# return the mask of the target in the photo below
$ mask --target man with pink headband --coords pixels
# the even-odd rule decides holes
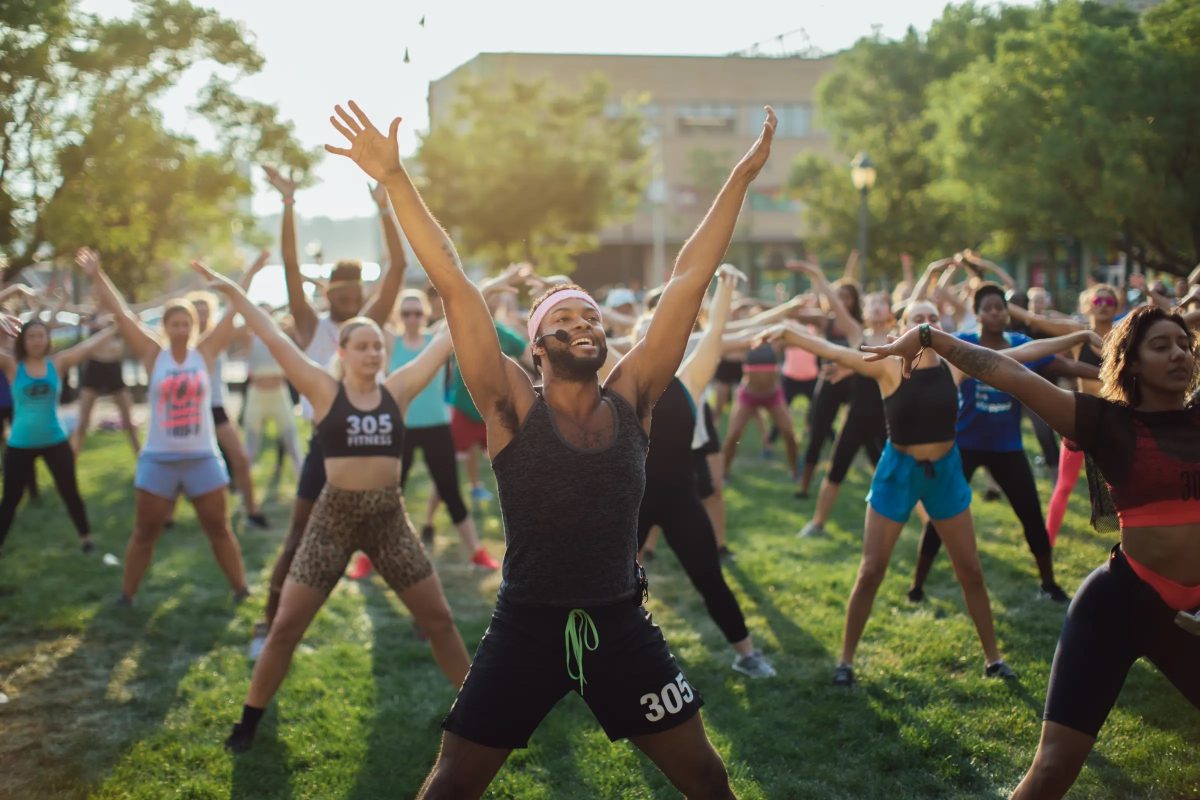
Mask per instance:
[[[441,753],[419,796],[425,798],[472,798],[481,796],[514,747],[520,749],[557,701],[569,691],[579,691],[611,739],[630,738],[686,797],[733,798],[722,760],[709,742],[698,711],[703,701],[676,664],[660,631],[642,605],[646,595],[643,573],[636,561],[638,513],[645,486],[645,464],[652,409],[678,368],[707,288],[727,248],[749,186],[767,161],[777,119],[769,107],[760,137],[733,170],[705,218],[681,250],[648,331],[601,383],[597,374],[608,352],[598,304],[576,285],[553,287],[532,305],[529,324],[532,352],[544,382],[538,390],[518,363],[503,355],[482,293],[465,275],[452,242],[426,207],[398,157],[398,118],[384,135],[353,102],[330,120],[351,146],[326,150],[349,157],[386,187],[401,224],[419,260],[442,297],[463,376],[486,422],[507,546],[496,608],[467,678],[445,721]]]

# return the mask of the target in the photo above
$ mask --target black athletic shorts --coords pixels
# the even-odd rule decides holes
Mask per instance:
[[[89,389],[99,395],[111,394],[126,388],[123,380],[122,365],[120,361],[112,362],[89,360],[83,365],[80,389]]]
[[[219,426],[230,421],[224,406],[212,406],[212,413],[214,426]]]
[[[702,500],[709,498],[716,493],[716,489],[706,455],[702,448],[691,452],[697,492]]]
[[[712,407],[706,402],[701,405],[701,412],[703,415],[705,429],[708,437],[706,442],[697,450],[705,455],[721,453],[721,443],[718,429],[716,425]]]
[[[719,383],[732,384],[736,385],[740,382],[743,376],[743,362],[724,359],[720,359],[713,378]]]
[[[629,602],[585,609],[594,623],[599,642],[595,650],[583,649],[582,666],[584,685],[568,674],[564,637],[570,609],[513,605],[500,599],[464,683],[442,726],[448,732],[484,746],[505,749],[525,748],[531,735],[554,705],[570,691],[579,692],[611,740],[664,732],[688,721],[697,713],[703,702],[674,659],[661,632],[644,608]]]
[[[303,462],[297,486],[297,496],[315,503],[326,484],[326,476],[323,453],[315,431],[309,442],[308,451]]]

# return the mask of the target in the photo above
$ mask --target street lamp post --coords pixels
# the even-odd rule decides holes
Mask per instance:
[[[859,151],[851,163],[851,177],[853,185],[860,193],[860,202],[858,232],[858,240],[859,262],[861,266],[861,275],[866,276],[868,264],[868,199],[869,193],[876,180],[876,168],[865,151]]]

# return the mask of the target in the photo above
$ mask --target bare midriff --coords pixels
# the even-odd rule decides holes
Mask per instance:
[[[261,390],[271,390],[276,389],[285,384],[285,378],[282,376],[252,376],[251,382],[254,387]]]
[[[750,394],[766,396],[775,392],[779,384],[779,378],[777,370],[769,371],[744,371],[743,375],[745,383],[745,388]]]
[[[1200,586],[1200,522],[1179,525],[1126,528],[1121,529],[1121,546],[1134,559],[1165,578],[1185,586]]]
[[[326,479],[330,485],[340,489],[356,491],[384,488],[399,485],[401,466],[401,460],[388,456],[364,456],[348,458],[325,458]]]
[[[947,441],[905,445],[890,444],[892,448],[908,455],[918,461],[927,461],[934,462],[945,456],[954,447],[955,441]]]

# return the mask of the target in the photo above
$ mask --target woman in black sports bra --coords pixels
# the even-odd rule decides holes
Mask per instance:
[[[1057,318],[1031,313],[1009,302],[1008,308],[1012,318],[1039,332],[1054,336],[1063,335],[1075,331],[1089,329],[1106,339],[1112,329],[1119,305],[1116,289],[1108,284],[1097,284],[1084,292],[1080,299],[1080,311],[1089,318],[1086,324],[1070,318]],[[1070,447],[1068,441],[1061,441],[1056,484],[1046,512],[1046,526],[1051,546],[1056,542],[1070,498],[1084,463],[1084,453]],[[1100,367],[1101,355],[1084,342],[1073,355],[1078,361]],[[1079,378],[1078,390],[1086,395],[1099,396],[1102,381]]]
[[[383,336],[376,322],[362,316],[343,322],[339,332],[338,363],[340,381],[310,360],[236,284],[198,264],[194,268],[221,290],[276,359],[291,382],[311,401],[328,480],[318,499],[283,587],[279,609],[255,668],[241,719],[226,742],[226,747],[240,753],[251,746],[259,720],[287,672],[294,650],[357,549],[366,553],[431,642],[434,659],[452,685],[461,686],[470,661],[438,579],[408,519],[399,485],[404,432],[403,415],[410,400],[430,381],[451,353],[449,333],[438,335],[418,357],[379,382],[378,377],[387,360]]]

